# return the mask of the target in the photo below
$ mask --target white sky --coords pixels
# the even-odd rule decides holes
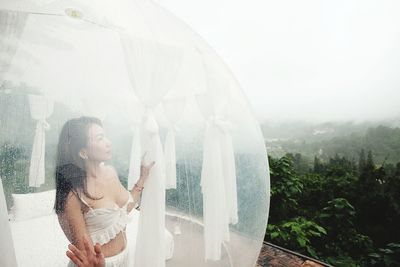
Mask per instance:
[[[200,0],[154,0],[178,16],[204,37],[226,62],[238,79],[254,110],[256,115],[260,120],[281,121],[285,119],[314,121],[337,120],[377,120],[400,115],[400,1],[396,0],[273,0]]]

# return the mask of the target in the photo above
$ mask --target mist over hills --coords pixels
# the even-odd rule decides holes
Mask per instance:
[[[376,121],[365,121],[361,122],[351,121],[329,121],[321,123],[314,123],[303,121],[285,121],[281,123],[271,122],[265,122],[260,125],[262,129],[268,154],[274,157],[280,157],[287,153],[301,153],[311,164],[315,156],[325,159],[338,155],[357,160],[361,149],[372,151],[376,164],[379,165],[385,162],[394,164],[400,161],[400,117]]]

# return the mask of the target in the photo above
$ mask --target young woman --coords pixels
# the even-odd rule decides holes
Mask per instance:
[[[111,143],[106,137],[100,120],[93,117],[82,117],[68,120],[63,127],[59,139],[56,172],[56,193],[55,210],[58,216],[59,222],[70,243],[67,255],[71,260],[68,266],[104,266],[108,267],[127,266],[128,259],[127,242],[125,232],[126,226],[129,221],[130,212],[137,207],[146,180],[155,162],[141,166],[141,176],[131,191],[126,190],[122,185],[114,168],[104,163],[111,158]]]

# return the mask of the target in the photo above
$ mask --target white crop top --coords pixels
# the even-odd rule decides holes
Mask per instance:
[[[115,202],[113,208],[94,208],[90,207],[86,201],[78,195],[81,201],[89,208],[88,212],[84,213],[84,218],[87,229],[92,240],[93,244],[99,243],[101,245],[105,244],[116,237],[121,231],[125,231],[126,226],[132,219],[133,211],[136,209],[132,209],[129,213],[127,209],[128,204],[134,202],[131,193],[128,192],[128,199],[126,203],[120,208]]]

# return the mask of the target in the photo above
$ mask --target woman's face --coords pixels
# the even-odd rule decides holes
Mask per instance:
[[[105,136],[104,129],[99,125],[95,124],[91,124],[88,129],[87,136],[88,134],[88,142],[86,147],[81,151],[88,160],[97,161],[101,162],[109,160],[111,157],[111,143]]]

